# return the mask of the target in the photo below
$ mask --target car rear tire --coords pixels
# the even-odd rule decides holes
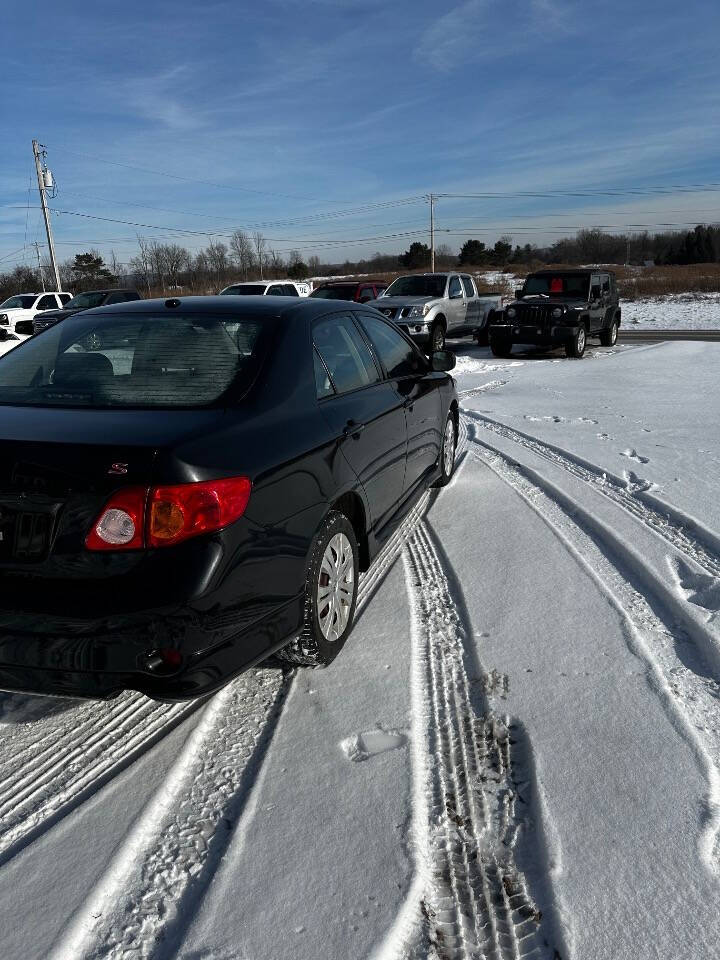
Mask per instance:
[[[441,321],[437,321],[431,326],[429,350],[431,356],[433,352],[442,351],[445,347],[445,329]]]
[[[455,420],[451,412],[447,418],[443,435],[443,440],[440,453],[440,462],[441,474],[434,484],[435,487],[442,487],[447,485],[452,478],[455,466],[455,457],[457,445],[457,433]]]
[[[572,338],[565,344],[566,357],[579,359],[582,358],[585,352],[587,340],[587,334],[584,326],[581,324]]]
[[[328,666],[339,653],[352,629],[357,598],[359,563],[359,553],[356,535],[347,517],[339,511],[331,511],[316,534],[313,542],[305,587],[304,620],[300,635],[276,654],[279,659],[298,665],[316,667]]]
[[[490,338],[490,346],[491,352],[495,357],[504,358],[510,357],[512,353],[512,341],[499,338]]]
[[[617,341],[618,329],[618,324],[616,319],[613,319],[609,328],[601,331],[599,335],[600,342],[602,346],[609,347],[615,346]]]

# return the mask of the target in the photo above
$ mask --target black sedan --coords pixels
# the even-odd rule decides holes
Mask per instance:
[[[427,485],[447,483],[453,471],[458,419],[452,354],[440,353],[427,360],[409,339],[371,307],[323,300],[227,296],[133,302],[75,314],[0,358],[0,689],[105,698],[129,688],[168,701],[201,696],[274,653],[296,663],[327,664],[337,655],[352,627],[359,576]]]

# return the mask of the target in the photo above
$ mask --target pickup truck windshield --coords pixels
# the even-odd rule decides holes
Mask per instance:
[[[23,406],[81,407],[90,409],[179,407],[194,408],[219,405],[228,391],[243,392],[254,378],[274,321],[256,318],[224,316],[119,314],[101,318],[81,312],[0,357],[0,404]]]
[[[556,275],[530,276],[526,279],[523,289],[523,296],[537,295],[581,298],[588,299],[590,277],[574,274],[558,274]]]
[[[397,278],[383,293],[383,297],[406,296],[424,296],[439,298],[444,296],[447,281],[447,277],[443,275],[416,275]]]
[[[20,295],[11,297],[5,301],[0,305],[0,309],[31,309],[36,299],[36,295]]]

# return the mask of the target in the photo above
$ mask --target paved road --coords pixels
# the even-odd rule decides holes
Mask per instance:
[[[628,329],[621,327],[619,331],[619,342],[634,342],[687,341],[720,341],[720,329],[712,330],[668,330],[643,328],[639,329]]]

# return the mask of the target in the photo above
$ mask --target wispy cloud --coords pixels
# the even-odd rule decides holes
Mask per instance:
[[[442,72],[449,72],[471,59],[478,51],[478,37],[477,30],[483,13],[488,5],[488,0],[468,0],[436,20],[425,30],[416,46],[414,53],[415,58]]]

